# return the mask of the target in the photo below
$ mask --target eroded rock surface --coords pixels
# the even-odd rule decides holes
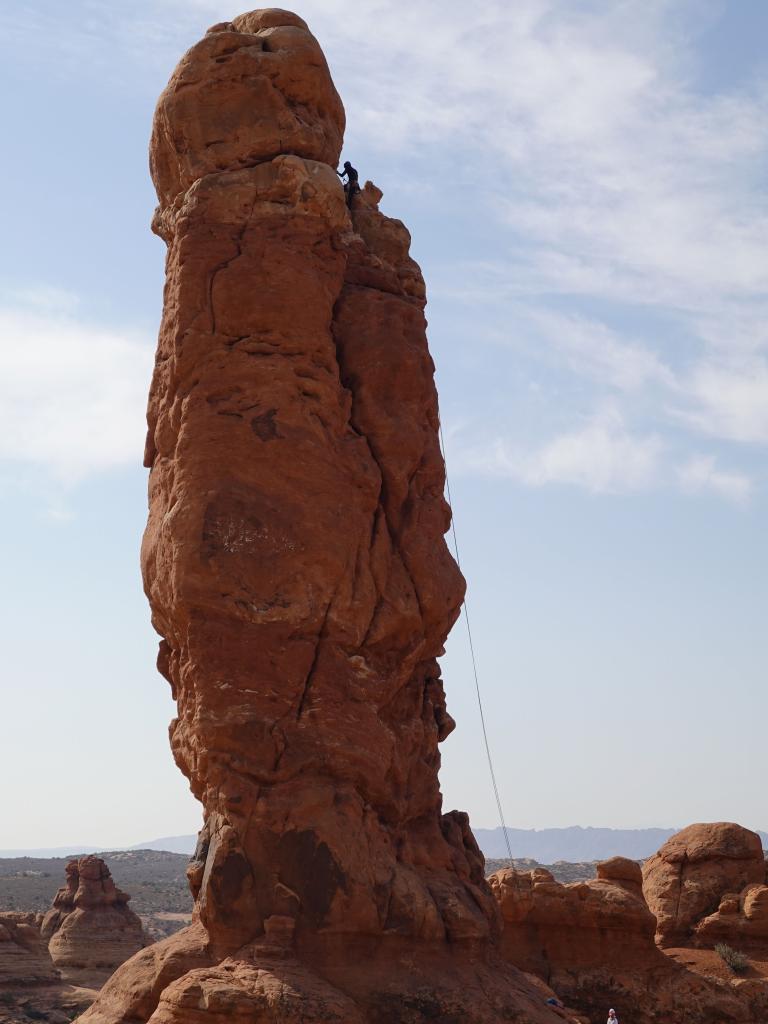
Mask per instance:
[[[610,963],[612,969],[622,966],[635,966],[648,960],[649,953],[655,954],[654,937],[656,923],[642,895],[640,866],[635,862],[618,857],[598,865],[598,877],[592,881],[561,884],[544,868],[521,874],[513,869],[503,869],[490,877],[490,883],[501,909],[504,920],[503,946],[505,953],[512,962],[541,976],[549,977],[557,970],[571,970]]]
[[[768,942],[764,940],[766,885],[750,884],[734,896],[719,896],[722,887],[756,873],[758,864],[751,832],[734,826],[693,825],[666,844],[672,851],[689,850],[696,868],[692,877],[685,873],[680,902],[686,914],[703,891],[710,891],[720,910],[700,920],[692,912],[685,940],[675,947],[657,945],[656,921],[645,899],[643,884],[665,869],[662,857],[666,847],[646,863],[643,872],[636,862],[618,856],[597,865],[597,878],[588,882],[556,883],[547,869],[522,872],[505,867],[488,879],[504,916],[503,950],[511,963],[533,973],[553,987],[561,998],[594,1021],[611,1005],[619,1018],[642,1024],[671,1020],[684,1024],[720,1024],[725,1021],[760,1024],[768,1013]],[[716,941],[732,941],[735,947],[750,952],[749,962],[742,974],[734,974],[713,948]]]
[[[755,884],[746,886],[740,893],[727,893],[721,898],[717,911],[699,921],[694,930],[695,939],[699,945],[712,945],[721,941],[732,945],[739,949],[749,949],[756,944],[768,950],[768,886]]]
[[[40,933],[41,915],[33,913],[8,911],[0,913],[0,988],[33,985],[57,982],[59,975],[48,952],[47,943]]]
[[[690,941],[702,919],[717,913],[723,900],[722,917],[744,910],[744,899],[739,907],[733,906],[746,886],[764,886],[766,881],[766,867],[760,836],[734,823],[693,824],[672,837],[643,866],[643,886],[646,899],[657,920],[657,938],[661,945],[683,945]],[[750,913],[759,920],[764,916],[760,908],[763,897],[757,896],[756,903],[750,902]]]
[[[206,823],[188,874],[197,905],[193,927],[141,953],[114,976],[84,1021],[208,1021],[480,1022],[553,1020],[538,990],[494,951],[501,921],[465,814],[441,812],[438,745],[453,729],[436,660],[462,603],[464,583],[443,539],[449,524],[432,365],[426,340],[424,283],[403,225],[378,211],[381,192],[369,183],[349,211],[336,172],[345,118],[321,51],[300,18],[272,9],[218,24],[185,55],[157,105],[150,162],[160,202],[153,224],[168,246],[165,304],[148,412],[149,519],[141,555],[145,585],[161,642],[158,663],[179,705],[170,733],[174,757],[204,806]]]
[[[66,868],[66,884],[58,890],[51,908],[43,918],[41,931],[43,940],[47,942],[53,963],[66,980],[80,980],[83,972],[95,973],[102,980],[147,943],[140,920],[128,907],[129,895],[117,889],[103,860],[94,856],[86,856],[71,861]]]
[[[642,1024],[672,1019],[683,1024],[713,1024],[729,1021],[751,1024],[762,1021],[768,1009],[768,946],[753,947],[755,958],[742,978],[732,974],[699,932],[691,941],[698,946],[709,945],[708,951],[684,947],[663,951],[655,942],[656,920],[644,898],[640,865],[619,857],[597,865],[597,879],[561,885],[543,868],[524,873],[504,868],[489,879],[504,918],[503,951],[510,961],[546,981],[567,1002],[594,1020],[612,1004],[620,1017]],[[762,928],[761,894],[765,886],[751,886],[743,893],[742,906],[750,899],[751,929]],[[730,935],[747,920],[736,904]],[[698,929],[709,928],[708,936],[715,940],[715,919],[707,917]]]

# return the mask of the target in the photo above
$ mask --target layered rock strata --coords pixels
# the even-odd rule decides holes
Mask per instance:
[[[147,944],[140,918],[127,907],[130,896],[116,888],[105,862],[96,856],[86,856],[72,861],[66,867],[66,884],[58,890],[52,906],[42,921],[42,938],[47,942],[52,961],[66,979],[79,978],[82,971],[101,973],[104,978]]]
[[[46,942],[42,937],[40,928],[41,916],[34,913],[7,911],[0,913],[0,991],[8,986],[12,987],[51,984],[58,981],[60,976],[51,959]]]
[[[438,409],[424,320],[425,289],[405,227],[377,210],[381,193],[369,184],[349,209],[336,173],[345,117],[319,46],[301,19],[285,11],[263,9],[215,26],[184,57],[157,105],[151,148],[152,173],[160,202],[153,225],[168,245],[165,304],[148,412],[149,520],[141,553],[145,585],[161,641],[159,663],[179,706],[170,734],[174,757],[204,806],[205,826],[188,874],[197,906],[193,927],[140,954],[115,975],[84,1021],[208,1022],[218,1020],[378,1022],[551,1020],[539,991],[494,953],[501,921],[465,814],[441,812],[438,745],[451,731],[437,659],[461,605],[465,585],[443,539],[451,515],[443,497],[444,469],[438,441]]]

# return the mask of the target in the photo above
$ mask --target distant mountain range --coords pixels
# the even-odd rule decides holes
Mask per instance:
[[[529,858],[544,864],[552,864],[558,861],[575,863],[602,860],[614,856],[623,856],[638,860],[651,856],[678,828],[617,829],[574,826],[565,828],[531,829],[506,828],[513,858]],[[90,845],[35,849],[0,850],[0,858],[35,857],[65,857],[106,851],[104,847]],[[165,851],[189,855],[195,850],[197,835],[184,835],[157,839],[133,845],[127,849]],[[508,852],[501,827],[493,829],[474,828],[474,835],[487,858],[508,858]],[[768,849],[768,833],[758,830],[765,849]]]
[[[644,859],[656,852],[662,844],[679,830],[671,828],[617,829],[574,826],[565,828],[527,829],[506,828],[512,858],[530,858],[549,865],[559,861],[584,862],[607,859],[614,856],[622,856],[637,860]],[[491,829],[473,828],[474,835],[487,858],[505,858],[509,857],[502,828]],[[768,848],[768,833],[759,831],[764,848]]]
[[[140,843],[127,847],[110,847],[87,844],[47,848],[29,848],[0,850],[0,858],[4,859],[9,858],[30,857],[35,858],[68,858],[88,854],[108,852],[123,850],[147,850],[162,851],[189,855],[194,851],[197,841],[197,834],[171,837],[165,837]]]

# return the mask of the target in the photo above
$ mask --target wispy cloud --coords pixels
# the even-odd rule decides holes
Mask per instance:
[[[710,492],[735,502],[745,502],[752,492],[752,481],[745,474],[719,471],[716,467],[716,460],[713,456],[696,455],[678,470],[678,478],[681,489],[687,493],[695,494],[703,492]]]
[[[704,359],[695,366],[686,385],[688,408],[678,410],[678,416],[696,430],[713,437],[739,442],[768,443],[768,363],[765,359],[754,358],[750,360],[727,363]]]
[[[56,312],[54,301],[57,291],[36,286],[18,294],[18,304],[0,306],[0,334],[4,338],[0,353],[0,461],[7,467],[24,467],[42,472],[63,486],[69,486],[94,473],[118,466],[140,463],[143,446],[146,393],[152,365],[152,349],[146,339],[79,321],[69,312]],[[69,308],[76,304],[69,295],[64,304]]]
[[[556,479],[602,493],[679,482],[675,467],[696,458],[702,435],[734,446],[768,442],[768,251],[768,213],[762,178],[768,154],[768,77],[756,74],[726,88],[699,87],[707,72],[697,62],[696,33],[719,18],[720,5],[703,0],[621,0],[575,4],[567,0],[490,0],[467,16],[467,6],[452,2],[303,0],[300,10],[323,45],[348,111],[348,139],[385,163],[398,156],[424,195],[438,183],[445,205],[463,203],[492,241],[493,252],[469,269],[458,288],[444,282],[442,292],[474,318],[477,301],[493,302],[514,346],[527,336],[527,357],[571,375],[574,385],[558,393],[558,424],[545,414],[527,424],[527,456],[510,428],[496,430],[508,475],[531,487]],[[66,68],[80,67],[82,52],[120,53],[120,74],[130,80],[131,66],[170,71],[184,46],[198,38],[209,23],[233,16],[230,0],[140,0],[134,7],[90,0],[86,23],[21,10],[5,16],[10,38],[33,37],[68,54]],[[716,475],[740,477],[719,448]],[[106,346],[120,366],[120,332]],[[674,431],[676,454],[662,456]]]
[[[525,449],[499,437],[481,448],[461,447],[461,437],[455,440],[459,470],[509,478],[527,486],[540,487],[551,484],[571,485],[599,494],[620,494],[646,490],[657,484],[663,445],[661,438],[655,435],[635,436],[628,431],[618,410],[608,407],[597,412],[571,431],[559,434],[537,447]]]
[[[520,309],[520,322],[527,322],[537,330],[538,335],[558,357],[566,363],[572,372],[591,377],[602,384],[620,391],[632,392],[652,384],[674,388],[674,374],[651,349],[630,339],[601,322],[579,314],[559,314],[538,306]]]

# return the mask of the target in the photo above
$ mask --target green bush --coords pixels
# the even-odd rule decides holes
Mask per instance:
[[[746,970],[749,962],[747,956],[724,943],[719,943],[715,945],[714,950],[734,973],[740,973]]]

